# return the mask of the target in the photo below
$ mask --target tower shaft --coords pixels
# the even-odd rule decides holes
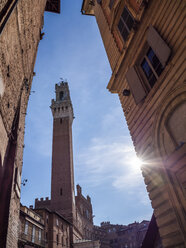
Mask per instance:
[[[51,208],[56,211],[63,215],[66,219],[72,223],[75,217],[75,205],[74,182],[73,157],[72,142],[72,133],[73,111],[69,91],[67,83],[62,82],[58,85],[56,85],[56,99],[52,101],[51,108],[53,115],[53,136],[52,159],[52,169],[51,192]]]

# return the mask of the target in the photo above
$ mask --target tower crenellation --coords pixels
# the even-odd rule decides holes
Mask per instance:
[[[69,88],[67,82],[61,81],[60,83],[55,85],[55,87],[56,99],[52,99],[51,106],[51,108],[53,116],[54,119],[61,118],[69,117],[69,118],[72,123],[74,116],[72,103],[71,101]]]

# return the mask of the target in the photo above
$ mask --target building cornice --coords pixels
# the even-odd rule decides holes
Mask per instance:
[[[81,13],[84,15],[87,15],[94,16],[94,1],[88,0],[83,0],[81,9]]]

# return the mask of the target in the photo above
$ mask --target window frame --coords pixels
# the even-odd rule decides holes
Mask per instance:
[[[42,231],[39,227],[38,234],[38,240],[41,241],[42,235]]]
[[[25,235],[28,235],[28,221],[25,221],[25,225],[24,232]]]
[[[59,234],[56,234],[56,242],[58,246],[59,243]]]
[[[150,25],[147,31],[147,35],[146,38],[140,47],[140,50],[138,55],[137,58],[134,63],[127,71],[125,75],[130,89],[134,98],[135,103],[138,104],[143,102],[144,100],[149,94],[151,92],[150,96],[152,96],[155,91],[159,87],[160,83],[162,80],[167,65],[171,56],[171,49],[164,39],[152,25]],[[161,65],[160,70],[159,76],[157,75],[156,81],[150,85],[148,78],[148,76],[145,72],[145,67],[143,71],[141,64],[143,60],[149,49],[150,48],[151,48],[154,54],[151,59],[155,66],[156,62],[158,62],[157,65],[159,65],[155,68],[159,70],[158,66]],[[156,60],[153,62],[154,55],[157,57],[158,61]],[[155,72],[153,75],[155,76]],[[148,71],[146,71],[147,73],[148,74]]]
[[[32,240],[31,238],[33,244],[35,241],[35,237],[36,229],[34,225],[33,224],[32,231]]]
[[[117,23],[117,28],[120,36],[123,42],[127,42],[132,31],[135,23],[135,19],[131,12],[127,6],[128,5],[124,5],[123,9],[120,15],[119,19]],[[130,30],[127,24],[123,18],[122,16],[125,9],[126,9],[128,15],[127,18],[128,21],[128,16],[130,16],[131,17],[133,21],[133,24]],[[122,31],[125,29],[127,30],[128,34],[126,38],[126,41],[124,38],[122,34],[124,33],[122,32],[120,31],[119,26],[120,21],[122,21],[124,28],[123,26]]]
[[[159,76],[158,75],[155,70],[151,62],[147,56],[147,54],[150,48],[151,48],[157,58],[157,56],[155,52],[151,46],[146,42],[145,43],[139,56],[135,64],[136,64],[137,71],[139,72],[139,75],[141,79],[142,85],[147,93],[147,95],[158,81],[162,74],[165,68],[161,63],[160,61],[159,61],[163,69]],[[149,81],[142,68],[142,66],[141,64],[145,58],[149,66],[152,71],[152,72],[156,78],[156,80],[153,86],[150,85]]]

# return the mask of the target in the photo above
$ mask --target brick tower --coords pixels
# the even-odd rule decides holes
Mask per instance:
[[[74,181],[73,161],[72,138],[72,124],[74,116],[73,113],[73,109],[70,97],[69,89],[67,83],[63,81],[55,85],[56,95],[56,100],[52,99],[51,109],[53,116],[53,136],[52,159],[52,169],[51,192],[51,209],[58,212],[59,214],[63,215],[66,219],[72,223],[74,223],[75,217],[75,204]]]

